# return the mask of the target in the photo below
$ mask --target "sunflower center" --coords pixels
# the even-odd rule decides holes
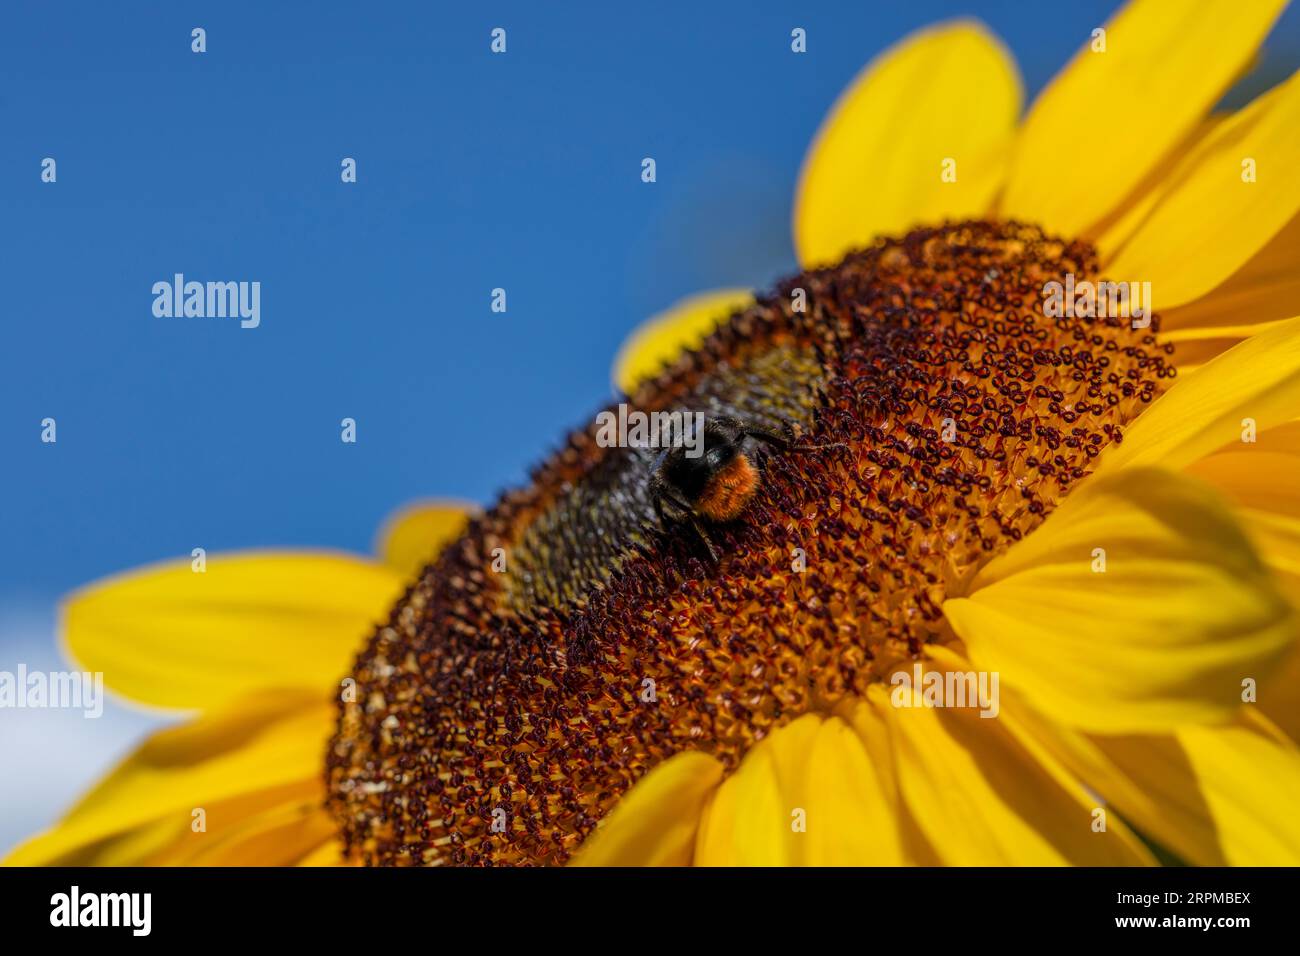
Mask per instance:
[[[1043,307],[1046,284],[1096,277],[1096,253],[1085,243],[1053,240],[1031,225],[975,222],[922,230],[851,255],[838,266],[790,278],[633,396],[640,410],[697,409],[802,432],[801,444],[844,443],[848,447],[756,454],[758,473],[729,475],[716,512],[736,517],[709,527],[723,560],[714,567],[687,527],[659,528],[647,486],[653,452],[597,445],[594,425],[570,436],[567,446],[536,470],[532,486],[508,494],[417,580],[356,661],[356,700],[345,700],[327,762],[330,803],[351,853],[375,863],[552,863],[565,861],[614,802],[651,767],[683,749],[705,749],[733,768],[756,741],[805,711],[828,709],[911,662],[924,645],[953,640],[939,608],[980,564],[1034,529],[1175,372],[1154,332],[1117,316],[1047,316]]]

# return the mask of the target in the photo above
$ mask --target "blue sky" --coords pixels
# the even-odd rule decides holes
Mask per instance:
[[[1009,43],[1032,95],[1115,7],[1112,2],[892,3],[570,3],[48,3],[6,3],[0,11],[0,54],[7,69],[0,95],[0,196],[7,239],[0,267],[7,299],[0,362],[0,502],[0,669],[52,660],[51,609],[59,594],[105,574],[204,548],[320,546],[366,551],[383,516],[409,499],[444,494],[486,503],[610,396],[609,365],[620,341],[642,319],[684,295],[712,287],[766,285],[795,267],[787,221],[799,161],[827,106],[867,59],[914,28],[963,12],[978,15]],[[261,327],[220,320],[154,318],[150,287],[180,271],[189,278],[261,282]],[[114,709],[94,730],[72,726],[80,768],[104,762],[145,724]],[[1300,19],[1292,10],[1274,33],[1262,69],[1274,81],[1300,63]],[[15,828],[46,818],[72,791],[63,782],[46,799],[29,789],[0,799],[31,804]],[[36,748],[8,745],[0,758],[61,781]],[[808,30],[808,54],[792,55],[788,35],[796,25]],[[489,30],[507,29],[508,53],[490,54]],[[357,159],[358,183],[340,183],[341,158]],[[41,444],[40,421],[57,419],[58,444]],[[357,444],[339,441],[341,418],[357,420]],[[57,183],[40,182],[41,158],[57,159]],[[492,288],[507,289],[508,313],[489,310]],[[208,52],[191,53],[191,28],[206,28]],[[642,157],[656,158],[658,182],[640,182]]]
[[[188,552],[279,544],[367,548],[383,515],[408,498],[442,493],[486,502],[609,395],[609,361],[636,322],[687,293],[721,285],[765,285],[794,267],[787,218],[799,160],[826,107],[867,58],[908,30],[956,12],[951,3],[857,4],[657,4],[613,12],[598,4],[312,4],[307,12],[285,3],[6,4],[0,29],[7,71],[0,181],[8,229],[3,410],[5,524],[0,593],[45,598],[117,569]],[[975,5],[1015,52],[1030,88],[1037,89],[1106,14],[1110,3]],[[179,272],[196,279],[261,281],[262,326],[153,317],[151,284]],[[508,29],[508,54],[492,56],[487,34],[494,25]],[[808,29],[808,55],[788,51],[791,25]],[[190,52],[190,28],[207,28],[208,53]],[[358,443],[339,442],[339,420],[357,419]],[[357,158],[358,183],[339,182],[343,156]],[[41,444],[39,422],[57,419],[58,445]],[[39,161],[57,159],[58,183],[40,183]],[[491,288],[507,289],[508,313],[490,312]],[[642,184],[639,163],[655,156],[659,182]],[[1295,46],[1294,16],[1275,39]]]

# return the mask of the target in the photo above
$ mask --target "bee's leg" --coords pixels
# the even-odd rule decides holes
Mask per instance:
[[[654,501],[654,507],[662,529],[666,532],[671,528],[670,522],[680,523],[694,514],[691,505],[666,488],[661,488],[655,496]]]
[[[671,501],[665,496],[661,494],[654,496],[654,507],[661,531],[665,533],[669,531],[671,526],[664,506],[666,501]],[[679,514],[677,520],[681,520]]]
[[[671,529],[668,520],[668,510],[677,511],[675,521],[686,521],[706,547],[714,564],[718,564],[720,559],[716,548],[700,520],[689,505],[669,492],[662,492],[654,497],[654,507],[662,529],[666,533]]]
[[[720,557],[718,552],[703,524],[698,517],[692,512],[689,516],[689,521],[692,527],[708,551],[714,565],[720,564]]]

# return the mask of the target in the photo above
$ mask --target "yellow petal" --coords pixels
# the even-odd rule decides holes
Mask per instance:
[[[1089,230],[1097,235],[1095,244],[1102,253],[1102,264],[1106,264],[1126,239],[1133,234],[1167,193],[1175,169],[1186,168],[1189,152],[1209,137],[1211,133],[1229,119],[1229,114],[1214,114],[1202,120],[1181,144],[1170,151],[1155,165],[1148,170],[1143,179],[1127,198]]]
[[[1050,83],[1030,109],[1014,149],[1007,187],[999,208],[1004,215],[1038,223],[1065,236],[1083,235],[1127,198],[1169,151],[1185,140],[1248,63],[1285,4],[1285,0],[1262,0],[1244,5],[1236,0],[1209,0],[1196,4],[1167,3],[1162,0],[1133,0],[1106,24],[1106,52],[1093,52],[1090,37],[1066,68]],[[1158,306],[1165,301],[1161,287],[1153,288]]]
[[[171,845],[177,835],[190,829],[195,809],[206,810],[208,831],[193,837],[219,835],[242,823],[250,814],[319,794],[325,746],[334,724],[335,707],[319,693],[296,690],[275,692],[264,691],[235,702],[229,708],[156,733],[76,804],[54,828],[20,846],[5,862],[12,865],[75,864],[103,858],[107,850],[115,863],[141,862]],[[137,855],[136,859],[105,842],[124,834]]]
[[[68,653],[85,670],[103,672],[107,687],[128,698],[153,706],[191,709],[220,707],[255,689],[280,686],[310,687],[325,692],[340,681],[377,622],[382,621],[403,588],[403,578],[383,565],[340,554],[245,553],[208,555],[205,573],[195,573],[189,561],[161,564],[100,581],[72,595],[63,607],[63,635]]]
[[[1177,370],[1180,382],[1240,344],[1245,340],[1241,336],[1233,334],[1229,336],[1206,339],[1194,339],[1173,343],[1174,349],[1170,357]]]
[[[1254,443],[1236,443],[1188,466],[1188,473],[1214,487],[1234,505],[1234,513],[1293,606],[1300,609],[1300,479],[1300,423],[1294,422],[1259,433]],[[1274,673],[1258,676],[1258,707],[1289,734],[1292,740],[1300,741],[1300,646],[1294,646]]]
[[[1183,814],[1191,818],[1212,818],[1223,863],[1231,866],[1300,865],[1300,816],[1295,813],[1300,786],[1300,752],[1246,727],[1232,726],[1220,728],[1188,726],[1176,732],[1177,748],[1108,740],[1102,743],[1102,749],[1140,787],[1153,796],[1167,814]]]
[[[1227,456],[1211,456],[1202,467],[1193,465],[1191,472],[1202,477],[1217,488],[1230,491],[1251,487],[1257,506],[1240,506],[1234,509],[1234,515],[1244,528],[1264,560],[1274,572],[1282,589],[1296,606],[1300,608],[1300,514],[1296,512],[1295,478],[1300,463],[1294,456],[1272,456],[1262,453],[1258,456],[1234,455],[1238,463],[1226,466]],[[1249,481],[1242,481],[1242,470],[1253,466],[1255,470]],[[1264,479],[1271,475],[1275,480],[1275,484],[1264,486]],[[1230,466],[1233,474],[1223,474]]]
[[[864,865],[896,865],[902,862],[898,825],[881,774],[854,728],[842,718],[806,714],[757,743],[745,756],[738,770],[718,788],[704,815],[697,840],[696,866]]]
[[[1100,832],[1093,830],[1095,802],[1042,751],[1032,752],[1016,740],[1005,725],[1007,714],[985,719],[976,708],[927,708],[917,688],[875,686],[867,697],[888,723],[894,743],[899,786],[909,812],[947,865],[1145,865],[1151,861],[1142,846],[1121,824]]]
[[[1150,281],[1156,310],[1166,310],[1195,301],[1229,279],[1277,236],[1300,209],[1300,182],[1291,172],[1300,153],[1300,73],[1217,128],[1172,173],[1164,197],[1103,267],[1108,276],[1125,281]],[[1255,181],[1244,181],[1243,162],[1255,163]],[[1102,239],[1102,252],[1108,253],[1107,240]]]
[[[1152,469],[1131,469],[1080,485],[1041,526],[979,572],[967,597],[947,600],[943,610],[979,668],[999,672],[1002,680],[1050,718],[1081,728],[1110,733],[1162,730],[1185,723],[1226,721],[1239,704],[1242,677],[1265,675],[1279,660],[1298,633],[1295,615],[1221,500],[1207,486],[1179,474]]]
[[[685,351],[697,348],[716,327],[733,314],[750,306],[755,301],[751,291],[743,289],[720,289],[685,298],[639,325],[624,342],[615,359],[612,375],[615,387],[627,395],[633,395],[642,383],[656,377]]]
[[[1257,334],[1277,328],[1289,319],[1282,319],[1251,324],[1247,323],[1216,325],[1201,325],[1160,332],[1159,338],[1161,342],[1171,342],[1178,343],[1199,341],[1211,339],[1232,339],[1234,345]]]
[[[1264,323],[1194,327],[1178,329],[1168,332],[1160,331],[1159,341],[1174,346],[1170,355],[1173,364],[1178,371],[1180,381],[1204,365],[1217,359],[1249,338],[1278,327],[1289,320],[1283,319]],[[1295,308],[1293,302],[1288,308]]]
[[[164,866],[185,865],[213,838],[220,840],[226,833],[239,831],[248,821],[287,807],[311,805],[319,808],[324,800],[323,783],[319,777],[257,790],[205,803],[202,808],[207,814],[208,830],[195,830],[193,813],[169,812],[160,817],[99,839],[69,845],[61,842],[57,829],[32,841],[22,848],[27,857],[23,863],[36,865],[115,867],[120,866]],[[288,856],[275,861],[287,865],[293,863],[295,858]],[[57,838],[47,840],[51,834]]]
[[[1292,648],[1275,671],[1258,682],[1257,693],[1257,705],[1261,712],[1281,730],[1293,743],[1300,744],[1300,646]]]
[[[324,867],[353,866],[358,864],[345,857],[342,841],[335,838],[323,844],[297,861],[296,866],[301,867]]]
[[[1300,816],[1295,813],[1296,794],[1300,792],[1300,753],[1247,708],[1229,725],[1214,727],[1189,725],[1167,735],[1099,737],[1074,732],[1046,721],[1026,721],[1024,726],[1041,735],[1056,752],[1138,830],[1192,865],[1291,865],[1300,864]]]
[[[704,805],[721,780],[724,767],[715,758],[701,752],[687,751],[676,755],[655,767],[628,792],[586,840],[571,864],[577,866],[689,866],[693,860],[696,836]]]
[[[1296,604],[1300,604],[1300,479],[1300,455],[1269,451],[1266,444],[1273,429],[1263,433],[1255,444],[1241,444],[1240,449],[1216,453],[1189,466],[1188,473],[1212,486],[1235,505],[1234,513],[1256,545],[1262,557],[1283,581]]]
[[[799,262],[806,267],[835,263],[850,249],[869,245],[876,236],[901,233],[916,225],[985,214],[1001,182],[1005,155],[1021,106],[1022,90],[1015,64],[999,40],[977,21],[962,20],[927,28],[909,36],[873,60],[843,92],[822,125],[805,158],[795,202],[794,239]]]
[[[2,863],[6,866],[84,866],[88,867],[155,866],[168,859],[170,852],[192,834],[188,820],[174,814],[97,840],[73,844],[64,844],[56,837],[57,831],[46,832],[21,844]]]
[[[318,798],[281,805],[240,821],[219,832],[196,834],[187,847],[189,852],[167,860],[168,866],[294,866],[326,846],[338,851],[335,842],[337,827],[321,805]]]
[[[1171,333],[1206,327],[1227,327],[1236,330],[1242,325],[1256,325],[1286,318],[1295,314],[1300,297],[1300,216],[1296,216],[1262,249],[1256,253],[1226,281],[1194,301],[1176,308],[1161,310],[1161,340],[1168,340]]]
[[[436,500],[414,503],[401,509],[390,516],[377,537],[375,551],[385,564],[409,580],[421,573],[426,565],[432,562],[445,546],[459,537],[478,510],[477,506],[467,502]]]
[[[1240,440],[1244,418],[1252,418],[1258,431],[1287,423],[1300,415],[1300,318],[1292,318],[1244,341],[1190,375],[1182,377],[1129,427],[1121,444],[1110,446],[1101,456],[1096,475],[1108,474],[1124,468],[1146,464],[1179,469],[1228,443]]]

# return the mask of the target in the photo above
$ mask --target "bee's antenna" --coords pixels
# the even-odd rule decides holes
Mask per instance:
[[[849,448],[848,444],[844,442],[830,442],[832,443],[810,444],[792,444],[787,446],[788,450],[797,451],[803,451],[818,450],[834,448]]]
[[[798,451],[819,450],[831,448],[848,448],[847,443],[842,442],[820,443],[795,443],[785,436],[771,429],[755,426],[751,426],[745,429],[745,434],[774,446],[782,450]]]

